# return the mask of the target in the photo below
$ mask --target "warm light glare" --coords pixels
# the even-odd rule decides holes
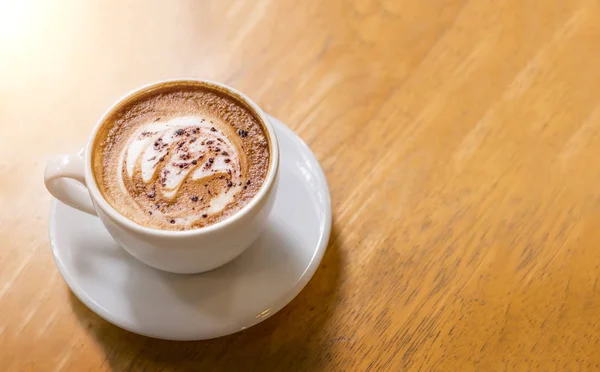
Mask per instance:
[[[29,24],[28,20],[32,18],[33,5],[31,1],[11,0],[0,0],[0,38],[4,41],[9,41],[17,39],[25,33],[27,25]]]
[[[52,6],[49,1],[31,0],[0,0],[0,64],[1,68],[0,77],[6,78],[5,74],[14,74],[15,71],[24,71],[27,60],[31,58],[34,50],[40,51],[39,47],[46,45],[43,41],[49,33],[41,31],[45,29],[48,30],[47,21],[51,15],[50,11]]]

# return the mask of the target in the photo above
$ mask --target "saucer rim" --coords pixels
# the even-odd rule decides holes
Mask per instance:
[[[272,125],[285,132],[312,157],[311,161],[317,164],[315,168],[320,185],[319,189],[326,191],[322,205],[324,205],[324,224],[311,258],[305,269],[295,282],[285,294],[274,300],[272,305],[267,307],[270,311],[257,317],[253,316],[246,321],[241,320],[225,329],[214,332],[200,333],[191,337],[177,337],[173,335],[162,335],[138,329],[135,325],[125,319],[118,318],[87,294],[77,283],[76,279],[70,276],[58,256],[58,246],[55,240],[58,208],[60,201],[52,197],[49,220],[49,238],[53,259],[66,284],[80,301],[96,314],[113,325],[133,333],[152,338],[176,341],[192,341],[212,339],[225,336],[245,330],[258,324],[269,318],[287,305],[303,290],[315,273],[321,262],[328,245],[332,226],[332,213],[330,189],[320,163],[310,148],[296,133],[276,118],[268,114],[266,116],[272,121]],[[190,274],[177,274],[181,276]]]

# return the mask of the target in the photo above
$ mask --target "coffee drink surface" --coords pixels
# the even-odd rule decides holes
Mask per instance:
[[[243,208],[257,193],[266,177],[270,161],[269,140],[259,115],[240,99],[211,86],[190,82],[164,85],[134,96],[120,105],[108,115],[101,127],[93,145],[92,162],[94,176],[103,195],[112,206],[124,216],[141,225],[162,230],[185,230],[203,227],[221,221]]]

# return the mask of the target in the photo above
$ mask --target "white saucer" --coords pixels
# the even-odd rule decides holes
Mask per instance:
[[[50,241],[57,266],[70,288],[79,299],[100,316],[121,328],[150,337],[174,340],[201,340],[227,335],[244,329],[263,321],[289,303],[302,289],[313,275],[323,256],[329,238],[331,226],[331,208],[329,190],[320,165],[308,147],[289,129],[276,119],[272,119],[281,147],[280,178],[276,202],[267,229],[244,254],[229,264],[207,273],[192,275],[169,274],[146,266],[129,255],[115,243],[98,219],[53,200],[50,216]]]

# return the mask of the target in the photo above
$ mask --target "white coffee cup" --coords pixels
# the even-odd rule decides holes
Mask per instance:
[[[234,259],[250,246],[266,225],[268,216],[274,203],[278,178],[279,148],[275,132],[267,116],[251,99],[231,87],[211,81],[195,79],[177,79],[157,82],[132,91],[120,99],[107,110],[97,123],[90,136],[86,147],[78,154],[56,156],[49,161],[45,170],[45,185],[49,192],[62,202],[82,211],[99,217],[107,230],[122,247],[133,256],[148,265],[161,270],[176,273],[200,273],[216,268]],[[217,223],[197,229],[178,231],[162,230],[146,227],[126,218],[114,209],[105,199],[101,193],[92,172],[91,159],[92,146],[99,128],[111,112],[122,102],[132,96],[165,83],[190,82],[197,82],[223,90],[243,101],[256,112],[264,124],[269,139],[271,159],[266,177],[260,189],[251,201],[235,214]]]

